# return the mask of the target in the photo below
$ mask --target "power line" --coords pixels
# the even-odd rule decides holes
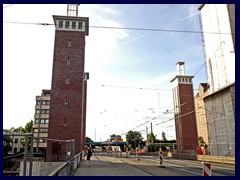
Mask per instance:
[[[91,28],[108,29],[125,30],[134,30],[147,31],[151,31],[166,32],[170,32],[187,33],[197,33],[202,34],[200,33],[213,34],[224,34],[229,35],[236,34],[234,33],[230,33],[214,32],[205,32],[189,30],[180,30],[166,29],[150,28],[145,28],[129,27],[121,27],[105,26],[88,26]],[[42,25],[46,26],[51,25],[55,25],[51,23],[38,23],[22,22],[13,22],[5,21],[4,23],[21,24],[25,24],[38,25]]]

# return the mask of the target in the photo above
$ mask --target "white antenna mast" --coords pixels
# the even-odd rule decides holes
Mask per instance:
[[[74,16],[78,17],[78,5],[81,5],[79,4],[67,4],[67,16]]]

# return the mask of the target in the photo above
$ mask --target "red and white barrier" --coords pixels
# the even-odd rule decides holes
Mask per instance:
[[[203,170],[202,173],[203,171],[203,176],[211,176],[211,164],[209,163],[204,162],[203,165]]]
[[[158,167],[165,168],[164,164],[163,166],[163,157],[162,148],[160,146],[159,150],[159,154],[160,162],[160,166]]]

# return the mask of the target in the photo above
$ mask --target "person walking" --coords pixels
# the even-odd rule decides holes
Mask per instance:
[[[90,159],[92,155],[92,152],[90,148],[88,148],[87,151],[87,162],[88,160],[87,166],[90,167]]]

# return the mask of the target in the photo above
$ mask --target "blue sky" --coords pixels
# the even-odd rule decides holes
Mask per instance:
[[[168,140],[175,137],[174,121],[170,120],[160,125],[156,125],[171,118],[173,114],[162,115],[167,109],[172,110],[173,104],[170,79],[177,74],[175,63],[179,61],[185,61],[186,75],[193,75],[200,69],[193,80],[194,89],[198,89],[199,83],[206,82],[202,45],[200,33],[192,33],[140,30],[97,28],[90,27],[89,34],[86,38],[85,71],[90,73],[90,78],[88,82],[87,127],[87,136],[97,141],[105,140],[113,133],[124,136],[126,132],[142,124],[139,128],[134,129],[142,132],[144,138],[146,134],[146,125],[150,130],[150,122],[153,122],[153,131],[159,138],[162,131],[166,132]],[[55,26],[42,26],[36,25],[3,23],[3,91],[4,95],[3,116],[3,128],[23,126],[34,117],[35,96],[40,95],[42,89],[51,89],[51,83]],[[188,31],[200,31],[198,8],[200,4],[177,4],[131,4],[125,5],[109,4],[82,4],[79,8],[79,16],[89,17],[90,26],[154,29]],[[26,5],[15,4],[3,9],[3,22],[53,23],[52,15],[66,15],[67,4],[57,5]],[[160,114],[161,118],[151,121]]]

